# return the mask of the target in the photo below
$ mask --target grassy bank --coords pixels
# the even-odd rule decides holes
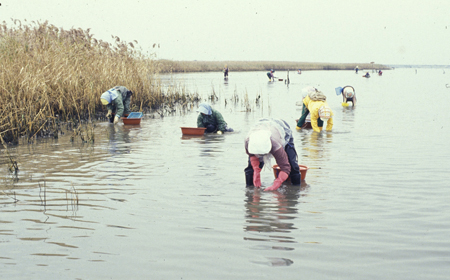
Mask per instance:
[[[123,85],[133,92],[132,111],[144,111],[151,108],[156,108],[165,103],[185,102],[197,98],[174,88],[163,90],[160,81],[153,77],[159,71],[158,65],[153,58],[144,56],[134,42],[126,43],[116,36],[114,44],[95,39],[89,30],[76,29],[64,30],[47,23],[22,24],[19,20],[15,20],[13,26],[9,27],[6,23],[0,25],[0,97],[2,101],[0,105],[0,142],[17,142],[20,137],[31,139],[36,136],[57,135],[61,122],[79,123],[83,121],[91,121],[104,113],[106,109],[99,100],[101,94],[115,85]]]
[[[302,62],[276,61],[183,61],[157,60],[158,66],[161,72],[169,73],[172,72],[198,72],[221,71],[226,64],[229,67],[230,71],[266,71],[273,69],[276,71],[284,71],[288,70],[297,71],[298,69],[302,69],[302,71],[317,70],[354,70],[357,65],[361,71],[375,69],[386,70],[390,68],[380,64],[362,63],[324,63]]]

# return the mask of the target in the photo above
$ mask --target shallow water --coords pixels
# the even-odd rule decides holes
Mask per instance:
[[[95,144],[70,143],[68,133],[57,140],[41,140],[34,144],[10,148],[9,153],[21,164],[17,178],[7,171],[8,158],[2,149],[0,161],[0,271],[3,279],[218,279],[428,279],[447,279],[450,272],[450,194],[448,186],[450,159],[449,139],[450,99],[450,69],[396,69],[368,79],[349,71],[304,71],[300,76],[291,71],[289,88],[282,82],[268,83],[264,72],[230,73],[229,81],[224,81],[220,73],[175,74],[174,78],[206,98],[213,93],[218,97],[213,107],[219,110],[236,133],[195,137],[182,136],[180,126],[196,126],[196,110],[157,118],[146,117],[139,126],[96,124]],[[243,170],[247,163],[243,142],[249,128],[260,117],[282,117],[294,128],[301,111],[295,103],[301,99],[301,89],[307,86],[319,87],[328,97],[328,102],[335,114],[333,132],[317,134],[309,130],[293,131],[300,163],[310,167],[305,180],[299,188],[287,183],[277,192],[246,189]],[[341,107],[341,97],[334,94],[335,86],[354,85],[358,101],[356,109]],[[274,178],[271,170],[262,170],[262,186],[269,186]],[[287,75],[277,72],[281,79]],[[258,106],[255,98],[261,96]]]

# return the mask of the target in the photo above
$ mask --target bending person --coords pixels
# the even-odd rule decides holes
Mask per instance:
[[[321,92],[316,90],[316,91],[308,94],[303,100],[303,106],[302,115],[299,119],[297,123],[297,129],[301,129],[305,122],[307,115],[310,114],[311,121],[311,125],[314,131],[321,132],[325,121],[327,122],[326,130],[329,131],[333,128],[332,112],[326,101],[326,96]]]
[[[342,92],[343,99],[343,103],[352,102],[352,106],[353,108],[356,104],[356,97],[354,88],[351,86],[346,86],[342,89],[341,93]]]
[[[228,128],[226,123],[221,113],[214,109],[212,109],[210,105],[206,103],[201,103],[196,111],[200,113],[198,116],[197,121],[197,127],[205,127],[207,133],[217,132],[217,134],[221,134],[224,132],[231,132],[235,131],[231,128]]]
[[[117,86],[110,89],[102,94],[100,99],[101,99],[102,104],[107,106],[108,111],[106,116],[112,123],[116,124],[122,116],[130,114],[130,108],[132,92],[123,86]]]
[[[245,141],[245,148],[246,152],[249,156],[248,165],[245,169],[246,182],[247,186],[261,187],[260,173],[265,164],[270,165],[270,158],[273,157],[281,170],[271,186],[265,189],[265,191],[277,190],[286,179],[290,176],[292,185],[299,185],[301,178],[296,151],[294,146],[292,132],[289,126],[284,120],[278,119],[261,119],[252,127]]]

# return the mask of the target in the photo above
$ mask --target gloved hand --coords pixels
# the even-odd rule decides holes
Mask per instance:
[[[297,131],[298,130],[301,130],[301,127],[296,126]]]
[[[112,110],[108,110],[108,113],[106,114],[106,118],[110,118],[112,115]]]
[[[283,171],[280,171],[278,176],[276,180],[275,178],[273,185],[267,188],[266,187],[264,191],[270,191],[277,190],[281,185],[288,177],[289,175]]]
[[[218,135],[222,135],[224,133],[222,131],[218,130],[217,133]]]
[[[261,187],[261,183],[260,176],[261,168],[259,168],[260,163],[259,159],[255,156],[251,156],[250,158],[250,162],[253,168],[253,183],[254,187]]]
[[[117,116],[115,116],[114,120],[114,124],[117,124],[119,121],[119,117]]]

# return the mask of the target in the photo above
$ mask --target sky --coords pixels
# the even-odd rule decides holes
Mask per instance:
[[[57,27],[90,29],[96,39],[113,42],[112,34],[127,42],[137,41],[144,54],[154,54],[157,59],[216,61],[286,61],[309,62],[350,63],[411,64],[450,65],[450,0],[377,0],[307,0],[272,1],[264,0],[247,1],[243,0],[72,0],[0,0],[0,20],[10,27],[14,26],[12,19],[19,19],[22,24],[47,21]]]

